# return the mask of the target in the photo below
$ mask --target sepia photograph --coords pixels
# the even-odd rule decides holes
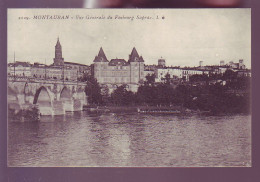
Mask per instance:
[[[252,167],[251,80],[251,8],[239,8],[219,9],[8,9],[7,16],[7,109],[8,113],[7,130],[7,167]]]

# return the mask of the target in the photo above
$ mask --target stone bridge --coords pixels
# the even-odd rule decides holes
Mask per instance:
[[[38,107],[41,115],[60,115],[65,114],[66,111],[82,111],[83,105],[87,104],[87,100],[85,92],[85,87],[86,83],[78,82],[74,81],[50,80],[43,80],[31,78],[17,77],[8,77],[8,107],[17,111],[22,109],[26,109],[34,105]]]

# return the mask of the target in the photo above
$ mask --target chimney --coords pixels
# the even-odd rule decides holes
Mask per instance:
[[[203,67],[203,61],[200,61],[199,64],[200,67]]]

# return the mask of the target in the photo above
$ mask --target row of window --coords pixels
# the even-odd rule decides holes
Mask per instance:
[[[130,78],[128,77],[123,77],[119,78],[121,77],[109,78],[110,77],[106,78],[100,78],[97,80],[101,83],[128,83],[130,82]],[[133,82],[137,82],[140,80],[137,78],[132,78],[131,82],[132,81]]]
[[[203,74],[203,71],[196,71],[184,70],[186,71],[171,72],[164,71],[159,73],[158,76],[159,77],[165,76],[166,74],[175,75],[180,75],[178,76],[185,75],[192,75],[199,74]]]
[[[129,77],[130,75],[134,76],[138,76],[139,74],[139,72],[135,72],[131,73],[126,71],[119,71],[121,72],[117,71],[113,72],[114,71],[104,71],[100,72],[102,77],[111,77],[109,76],[116,77]],[[144,74],[144,73],[142,70],[140,73],[141,78],[143,76]]]
[[[127,66],[113,66],[101,65],[99,66],[98,64],[96,68],[99,69],[103,69],[101,70],[105,69],[106,71],[106,69],[119,70],[125,70],[129,69],[127,70],[131,69]],[[131,68],[136,70],[139,69],[139,66],[135,66],[134,68]]]
[[[106,71],[102,72],[101,71],[101,75],[102,77],[115,76],[119,77],[122,76],[128,76],[129,78],[130,73],[125,71],[117,72],[119,71],[115,72]]]

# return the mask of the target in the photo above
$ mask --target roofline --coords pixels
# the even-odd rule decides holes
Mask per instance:
[[[88,66],[88,65],[78,63],[68,62],[64,62],[64,64],[70,64],[75,65]]]

